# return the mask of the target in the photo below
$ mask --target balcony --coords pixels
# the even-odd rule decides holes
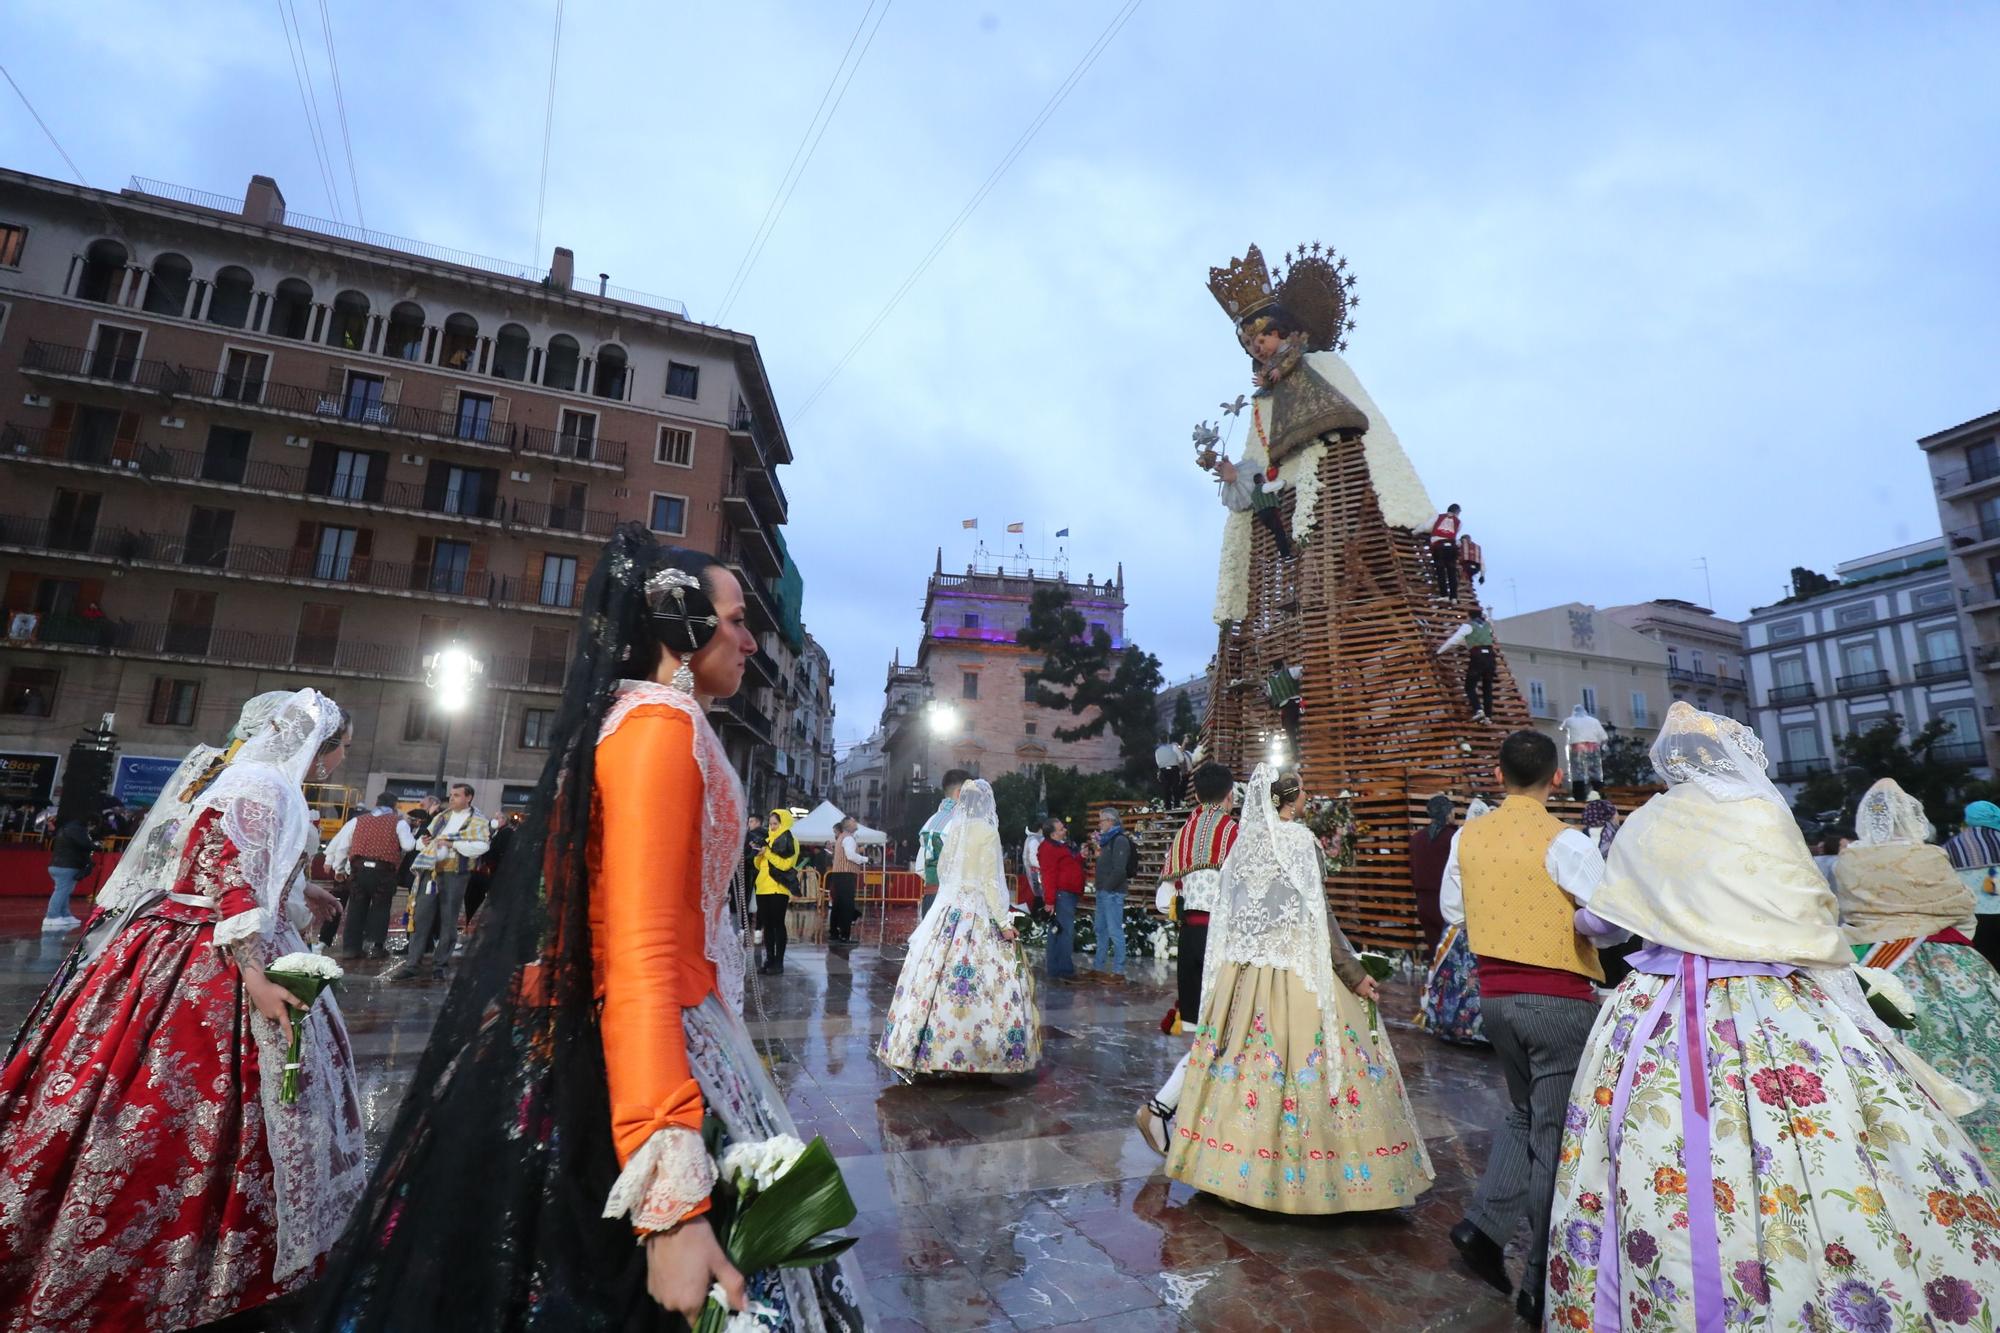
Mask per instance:
[[[1950,530],[1945,534],[1951,547],[1956,551],[1962,552],[1973,547],[2000,540],[2000,518],[1984,516],[1975,524]]]
[[[733,478],[723,497],[724,508],[732,523],[731,545],[743,554],[758,576],[776,578],[783,574],[783,556],[776,542],[772,529],[742,486],[740,478]]]
[[[1783,685],[1772,688],[1767,695],[1767,706],[1778,707],[1812,701],[1817,697],[1816,688],[1811,682],[1797,684]]]
[[[1915,679],[1920,682],[1932,682],[1968,676],[1966,657],[1960,655],[1917,662],[1913,669]]]
[[[627,459],[627,446],[625,442],[571,434],[543,428],[525,428],[519,432],[518,448],[521,454],[558,460],[623,472]]]
[[[1885,692],[1893,683],[1891,673],[1881,670],[1875,670],[1836,677],[1836,691],[1841,694]]]
[[[1804,758],[1779,761],[1776,770],[1777,781],[1788,782],[1801,782],[1815,773],[1831,771],[1830,761],[1824,758]]]
[[[172,394],[179,391],[179,368],[164,362],[116,356],[103,351],[44,343],[30,338],[22,354],[19,369],[32,378],[46,378],[123,386],[144,391]]]
[[[337,588],[409,597],[442,597],[463,603],[496,605],[548,611],[568,611],[577,605],[583,589],[573,580],[566,583],[536,578],[511,579],[490,574],[472,575],[462,568],[393,562],[366,556],[323,553],[309,549],[259,546],[236,542],[214,548],[191,545],[176,535],[89,524],[54,525],[33,518],[0,515],[0,548],[139,567],[212,574],[287,585]]]
[[[753,483],[768,490],[771,498],[782,514],[788,512],[788,502],[775,471],[776,467],[791,460],[777,456],[775,443],[747,406],[739,403],[731,414],[729,431],[739,445],[747,445],[745,462],[752,471],[763,474]]]
[[[764,745],[774,745],[772,728],[769,718],[748,699],[745,693],[740,692],[726,700],[716,700],[713,707],[724,712],[726,721],[742,726]]]
[[[1986,755],[1984,746],[1977,742],[1952,742],[1935,744],[1928,748],[1928,757],[1936,762],[1982,767],[1986,765]]]
[[[1963,608],[1975,612],[1991,610],[2000,605],[2000,587],[1989,586],[1985,588],[1975,587],[1960,589],[1960,603]]]
[[[2000,479],[2000,464],[1987,463],[1938,474],[1935,479],[1936,492],[1941,496],[1964,490]]]
[[[1667,672],[1669,680],[1675,683],[1703,686],[1716,686],[1719,682],[1719,677],[1713,673],[1669,665]]]

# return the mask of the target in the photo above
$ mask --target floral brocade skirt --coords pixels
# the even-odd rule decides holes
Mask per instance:
[[[1471,951],[1463,925],[1448,926],[1435,955],[1420,1004],[1419,1025],[1444,1042],[1469,1045],[1486,1045],[1481,1018],[1481,1001],[1476,959]]]
[[[1041,1050],[1040,1020],[1032,976],[1019,943],[1002,940],[982,913],[963,909],[949,891],[932,909],[938,920],[933,931],[921,931],[898,976],[877,1054],[894,1069],[918,1073],[1024,1073],[1036,1068]]]
[[[1917,1028],[1906,1037],[1910,1047],[1948,1078],[1985,1099],[1985,1105],[1958,1122],[1983,1155],[1989,1169],[2000,1175],[2000,974],[1975,948],[1965,945],[1926,942],[1917,944],[1911,956],[1895,970],[1917,1004]]]
[[[1706,1117],[1686,1115],[1681,1067],[1683,1001],[1665,998],[1674,978],[1633,973],[1600,1013],[1573,1088],[1558,1167],[1546,1293],[1549,1328],[1653,1333],[1696,1328],[1698,1308],[1714,1309],[1724,1327],[1766,1333],[1986,1329],[2000,1319],[2000,1193],[1971,1143],[1881,1042],[1831,999],[1815,973],[1712,979],[1698,1010],[1708,1054],[1701,1068]],[[1711,1164],[1708,1198],[1695,1198],[1684,1143],[1690,1123]],[[1619,1141],[1613,1153],[1614,1108],[1628,1061],[1635,1061]],[[1714,1240],[1696,1243],[1690,1221],[1706,1226],[1713,1218]],[[1622,1323],[1598,1322],[1601,1279],[1603,1301]],[[1716,1256],[1696,1271],[1696,1254]]]
[[[1296,975],[1280,968],[1223,965],[1213,991],[1205,995],[1165,1168],[1168,1175],[1218,1197],[1284,1214],[1325,1214],[1395,1208],[1412,1202],[1432,1184],[1433,1172],[1386,1032],[1371,1032],[1368,1005],[1335,980],[1338,1032],[1326,1033],[1319,1002]]]

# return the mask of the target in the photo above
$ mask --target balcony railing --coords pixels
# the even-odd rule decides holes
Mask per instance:
[[[1712,686],[1718,684],[1719,678],[1715,673],[1669,665],[1668,674],[1670,681]]]
[[[1816,688],[1811,682],[1799,684],[1777,686],[1769,691],[1767,697],[1769,706],[1780,706],[1796,703],[1810,701],[1816,698]]]
[[[1989,609],[2000,604],[2000,588],[1992,587],[1981,587],[1960,588],[1960,603],[1962,607],[1974,611]]]
[[[1830,761],[1824,758],[1786,759],[1778,763],[1776,775],[1778,780],[1789,782],[1802,781],[1814,773],[1830,771]]]
[[[741,724],[766,745],[774,743],[770,719],[740,692],[726,700],[726,711],[730,719]]]
[[[327,421],[390,433],[568,460],[623,470],[628,455],[625,442],[561,434],[549,429],[521,427],[489,412],[453,411],[385,401],[338,389],[287,384],[257,377],[158,362],[106,357],[86,349],[29,340],[20,362],[23,372],[98,380],[195,400],[229,404],[242,409]]]
[[[1928,750],[1928,757],[1938,762],[1984,766],[1986,757],[1984,746],[1977,742],[1953,742],[1931,745]]]
[[[212,545],[189,542],[175,535],[90,524],[56,524],[21,516],[0,516],[0,546],[43,552],[72,554],[133,564],[229,574],[264,581],[350,588],[364,591],[445,596],[500,605],[558,610],[574,609],[583,591],[577,581],[528,577],[514,579],[448,565],[394,562],[361,555],[235,543]]]
[[[1961,469],[1938,474],[1935,482],[1937,494],[1945,494],[2000,477],[2000,463],[1980,463]]]
[[[732,433],[749,439],[762,476],[761,481],[768,485],[781,511],[788,512],[788,503],[775,469],[783,460],[778,458],[768,433],[746,404],[738,403],[732,413],[729,428]]]
[[[1919,681],[1931,681],[1966,676],[1967,672],[1967,660],[1962,654],[1915,663],[1914,676]]]
[[[1893,683],[1891,673],[1883,670],[1876,670],[1845,675],[1836,678],[1836,689],[1841,693],[1873,692],[1886,689]]]
[[[1951,545],[1960,548],[2000,540],[2000,518],[1983,515],[1977,523],[1948,531],[1946,535]]]

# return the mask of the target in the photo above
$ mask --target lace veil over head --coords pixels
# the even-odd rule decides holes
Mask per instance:
[[[1767,775],[1767,756],[1762,742],[1748,726],[1733,719],[1701,711],[1681,700],[1671,706],[1649,754],[1654,768],[1664,776],[1670,788],[1691,782],[1719,802],[1762,798],[1790,814],[1790,805]]]
[[[1004,927],[1009,911],[995,795],[985,779],[969,779],[961,786],[944,830],[939,862],[938,891],[941,904],[964,911],[976,910]],[[926,914],[909,944],[909,952],[915,956],[941,926],[947,912],[936,910]]]
[[[1857,809],[1855,821],[1856,841],[1863,846],[1881,845],[1893,842],[1927,843],[1934,832],[1921,801],[1907,793],[1894,779],[1885,777],[1877,781],[1863,797]]]

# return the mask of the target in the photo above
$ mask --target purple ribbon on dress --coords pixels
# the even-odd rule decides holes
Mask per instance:
[[[1710,980],[1753,976],[1784,977],[1796,970],[1791,965],[1715,959],[1651,944],[1626,959],[1633,971],[1670,978],[1667,985],[1655,998],[1642,1027],[1628,1044],[1609,1113],[1610,1153],[1605,1205],[1608,1215],[1600,1236],[1594,1307],[1595,1333],[1616,1333],[1622,1329],[1620,1228],[1618,1224],[1618,1157],[1640,1055],[1658,1031],[1668,1012],[1678,1003],[1682,1019],[1678,1050],[1692,1289],[1697,1333],[1725,1333],[1724,1293],[1713,1203],[1712,1131],[1708,1090],[1707,1030],[1704,1018],[1706,994]]]

